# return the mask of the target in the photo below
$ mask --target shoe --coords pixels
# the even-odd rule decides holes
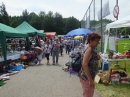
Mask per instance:
[[[51,64],[54,65],[55,65],[55,63]]]
[[[39,65],[39,61],[38,63],[35,65]]]
[[[50,63],[47,63],[47,65],[50,65]]]
[[[55,63],[58,64],[58,62]]]

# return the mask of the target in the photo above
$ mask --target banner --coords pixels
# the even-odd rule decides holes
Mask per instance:
[[[104,6],[102,8],[102,18],[103,18],[110,14],[109,6],[109,2],[108,0],[106,4],[104,4]],[[98,18],[100,21],[101,17],[101,8],[98,12]]]
[[[109,49],[115,51],[115,38],[116,37],[113,36],[109,37]]]
[[[85,25],[86,23],[85,27],[89,29],[90,27],[90,16],[87,17],[86,15],[86,21]]]
[[[106,53],[108,41],[109,35],[104,35],[105,37],[104,49],[104,53]]]

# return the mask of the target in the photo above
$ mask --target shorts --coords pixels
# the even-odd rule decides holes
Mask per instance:
[[[41,55],[37,55],[38,60],[42,60],[42,57],[43,53],[39,54]]]

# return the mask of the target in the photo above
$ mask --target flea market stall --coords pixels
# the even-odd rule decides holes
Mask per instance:
[[[23,33],[25,34],[29,34],[27,35],[30,36],[26,38],[27,43],[29,47],[30,50],[29,40],[29,37],[33,37],[34,36],[39,35],[37,36],[45,37],[46,35],[46,34],[40,31],[39,31],[33,27],[25,21],[23,23],[16,27],[16,29],[17,29]]]
[[[24,22],[16,28],[11,27],[4,24],[0,23],[0,86],[2,86],[5,82],[3,81],[10,79],[10,76],[15,74],[19,72],[19,71],[27,68],[29,64],[26,63],[33,63],[31,64],[36,65],[38,62],[38,58],[37,60],[36,54],[35,52],[30,50],[26,51],[26,49],[18,50],[18,49],[20,46],[20,44],[24,45],[24,47],[29,46],[29,37],[35,36],[35,35],[44,37],[45,35],[44,33],[37,30],[31,26],[26,22]],[[20,38],[23,41],[21,42],[20,43]],[[25,39],[26,37],[26,41]]]
[[[0,60],[4,60],[4,64],[7,65],[7,55],[6,42],[6,38],[9,37],[15,37],[13,38],[18,37],[28,37],[28,35],[20,32],[20,31],[14,28],[8,26],[1,23],[0,24],[0,40],[1,46],[1,50],[3,57],[4,58]]]
[[[130,15],[114,22],[110,23],[106,25],[105,37],[104,52],[105,53],[101,54],[102,60],[103,61],[102,64],[102,70],[105,70],[107,65],[107,71],[109,66],[110,65],[114,65],[114,67],[109,69],[110,73],[110,81],[113,83],[129,83],[129,80],[126,69],[127,68],[127,64],[129,64],[128,60],[129,62],[130,60],[130,50],[125,51],[124,49],[124,53],[118,52],[116,50],[116,45],[118,48],[119,42],[118,44],[119,38],[118,40],[116,35],[116,37],[112,36],[110,36],[110,31],[111,31],[110,29],[114,28],[119,29],[117,28],[128,27],[130,26]],[[108,42],[109,44],[109,49],[112,51],[107,52],[106,48],[107,49]],[[124,65],[124,68],[123,68],[119,65]]]

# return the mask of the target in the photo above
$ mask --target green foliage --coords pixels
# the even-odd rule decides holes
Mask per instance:
[[[9,19],[8,14],[6,10],[6,8],[3,2],[1,6],[0,4],[0,23],[5,23],[3,24],[9,25]]]
[[[55,29],[58,35],[60,34],[64,34],[63,30],[64,26],[64,24],[63,19],[61,14],[60,16],[60,14],[56,12],[54,15],[55,28],[57,29]]]
[[[110,31],[112,35],[116,35],[116,29],[117,31],[117,35],[119,38],[122,34],[123,36],[126,35],[130,35],[130,28],[128,27],[125,27],[121,28],[117,28],[119,29],[114,28],[113,27]]]
[[[78,20],[77,19],[73,17],[71,17],[64,19],[65,21],[65,30],[64,28],[65,32],[66,33],[74,29],[79,28],[80,28],[80,24]]]
[[[39,16],[33,12],[31,13],[30,13],[28,17],[29,23],[30,24],[37,29],[40,29],[41,27],[41,22]]]
[[[6,24],[7,24],[12,27],[16,27],[20,24],[25,21],[32,25],[35,28],[39,30],[44,30],[46,32],[57,32],[58,35],[64,35],[68,33],[68,32],[72,30],[80,27],[80,21],[73,17],[65,18],[63,18],[61,14],[57,12],[55,13],[54,13],[51,11],[49,11],[46,15],[46,12],[42,11],[40,11],[38,15],[33,12],[29,13],[26,8],[24,11],[23,9],[22,15],[18,16],[8,16],[8,15],[5,9],[5,6],[2,2],[2,5],[0,7],[1,8],[0,13],[1,11],[0,16],[0,22]]]
[[[28,22],[29,15],[29,11],[28,13],[26,8],[22,13],[22,17],[23,15],[22,19],[23,21],[27,21]]]

